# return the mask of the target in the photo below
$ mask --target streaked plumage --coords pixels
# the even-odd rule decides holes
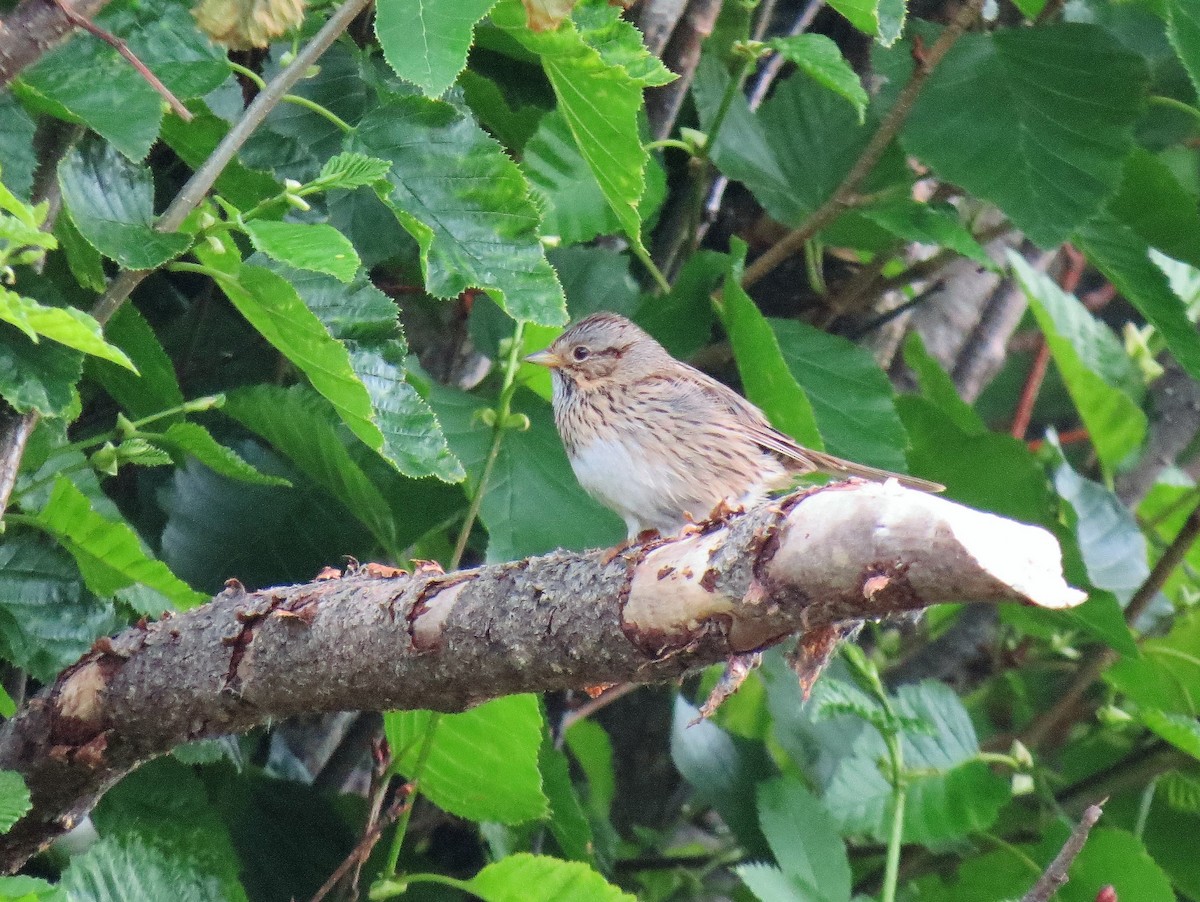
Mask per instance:
[[[595,313],[564,332],[549,348],[526,359],[552,368],[555,422],[576,475],[584,489],[624,518],[631,538],[647,528],[666,534],[677,532],[689,518],[703,518],[721,501],[752,505],[797,475],[817,471],[877,480],[894,478],[911,487],[940,492],[937,484],[857,464],[804,448],[772,426],[758,409],[731,389],[685,363],[675,360],[660,344],[628,319],[612,313]]]

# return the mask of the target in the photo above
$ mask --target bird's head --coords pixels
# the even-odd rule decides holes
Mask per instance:
[[[527,362],[549,367],[555,376],[583,389],[599,388],[606,384],[640,378],[661,365],[664,359],[670,359],[663,347],[633,322],[617,314],[601,312],[590,315],[567,329],[547,348],[525,358]]]

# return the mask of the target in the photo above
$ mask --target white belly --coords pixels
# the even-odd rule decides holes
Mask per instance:
[[[626,444],[611,440],[596,440],[577,452],[571,459],[572,467],[581,486],[600,502],[622,516],[632,537],[642,530],[654,528],[666,533],[675,531],[682,526],[682,518],[663,501],[672,495],[671,486],[661,479],[663,471],[648,466],[644,460],[634,455]]]

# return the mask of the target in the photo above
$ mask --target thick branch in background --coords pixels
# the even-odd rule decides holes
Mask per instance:
[[[248,593],[235,582],[206,606],[107,638],[30,702],[0,733],[0,767],[22,773],[32,793],[35,808],[0,840],[0,865],[11,872],[55,836],[71,828],[108,787],[141,763],[190,740],[236,732],[297,714],[343,710],[434,709],[453,712],[505,694],[674,679],[695,668],[850,619],[885,617],[943,602],[1008,600],[1054,608],[1078,604],[1084,595],[1063,582],[1059,548],[1050,533],[897,486],[851,482],[802,492],[683,537],[613,552],[562,553],[450,574],[420,573],[384,579],[358,575]]]
[[[31,65],[75,30],[74,16],[90,20],[107,4],[108,0],[67,0],[61,6],[46,0],[22,0],[14,10],[0,22],[0,86],[6,85],[25,68]]]

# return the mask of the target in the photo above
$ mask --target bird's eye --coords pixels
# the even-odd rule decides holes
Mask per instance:
[[[590,355],[590,351],[586,346],[578,345],[573,348],[572,352],[572,356],[575,361],[581,362],[587,359]]]

